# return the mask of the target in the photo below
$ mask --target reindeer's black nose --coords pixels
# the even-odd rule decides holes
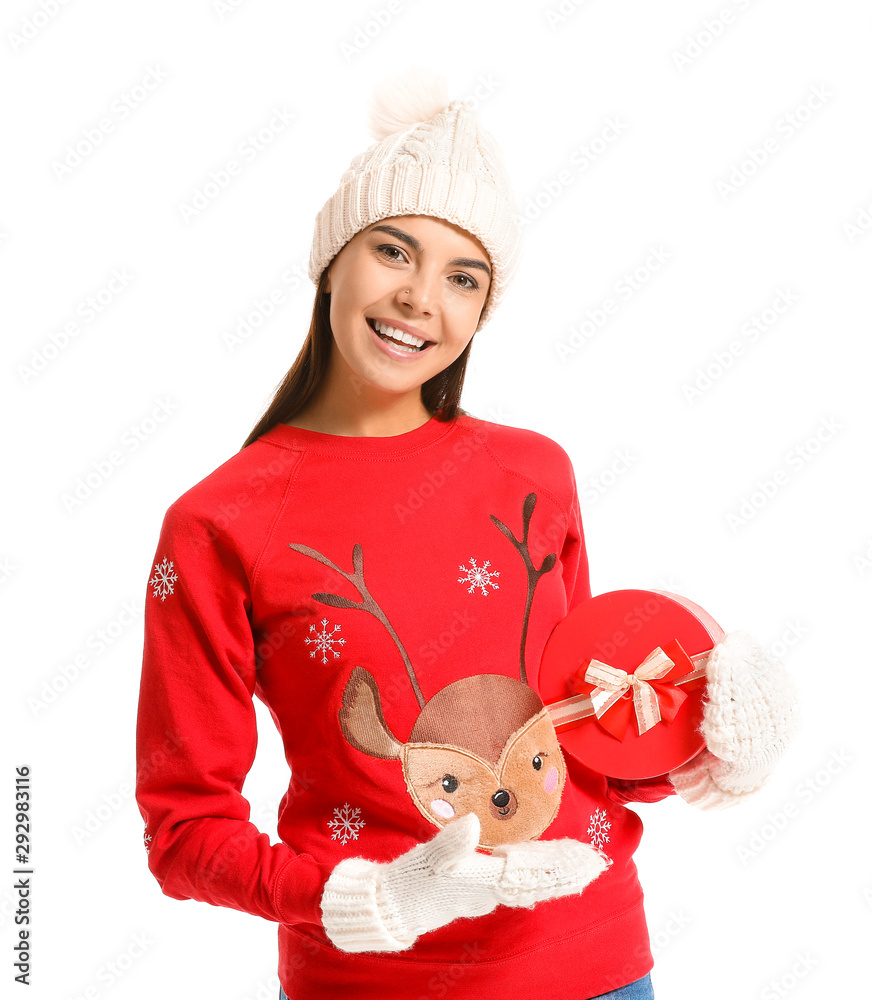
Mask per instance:
[[[510,790],[499,788],[491,797],[491,804],[489,808],[490,814],[497,820],[507,820],[512,818],[518,810],[518,804],[515,794]]]

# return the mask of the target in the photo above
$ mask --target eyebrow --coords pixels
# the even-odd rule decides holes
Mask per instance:
[[[421,243],[412,235],[389,225],[375,225],[368,232],[384,232],[405,243],[419,253],[423,250]],[[491,277],[491,270],[485,262],[479,259],[473,258],[457,257],[447,262],[451,266],[459,266],[480,269]]]

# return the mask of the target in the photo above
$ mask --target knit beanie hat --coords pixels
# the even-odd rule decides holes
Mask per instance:
[[[463,100],[450,100],[445,77],[428,69],[416,68],[383,81],[372,93],[367,127],[376,142],[355,157],[342,176],[339,188],[317,214],[309,265],[309,276],[315,284],[331,260],[356,233],[381,219],[405,215],[428,215],[454,223],[478,239],[491,257],[491,287],[476,330],[485,325],[502,298],[517,265],[521,248],[519,216],[502,154],[493,137],[483,128],[474,110]]]

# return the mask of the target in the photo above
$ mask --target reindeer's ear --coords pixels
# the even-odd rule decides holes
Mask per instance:
[[[382,712],[378,688],[374,677],[365,669],[358,666],[353,670],[343,693],[343,702],[339,714],[340,725],[347,741],[354,747],[371,756],[386,759],[397,759],[401,757],[403,745],[397,741],[387,726]]]

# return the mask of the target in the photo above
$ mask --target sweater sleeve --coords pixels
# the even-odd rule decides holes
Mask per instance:
[[[610,798],[623,805],[629,802],[651,803],[660,801],[671,795],[676,794],[676,789],[666,774],[648,779],[622,779],[608,778],[608,793]]]
[[[570,464],[569,474],[572,488],[568,516],[568,528],[561,557],[565,589],[567,596],[567,613],[579,604],[591,597],[591,589],[589,577],[589,568],[576,481],[573,469]]]
[[[250,597],[247,572],[225,533],[185,506],[183,497],[169,508],[164,518],[146,598],[143,659],[136,732],[136,798],[146,826],[144,835],[149,867],[166,895],[178,899],[194,899],[255,914],[280,923],[320,922],[320,897],[330,869],[306,854],[297,855],[282,843],[273,843],[249,821],[250,805],[241,790],[254,759],[257,741],[253,696],[255,683],[255,647],[249,619]]]

